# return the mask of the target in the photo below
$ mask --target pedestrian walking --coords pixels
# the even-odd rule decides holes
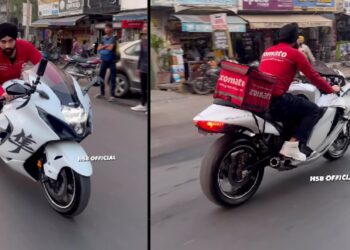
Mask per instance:
[[[90,56],[89,53],[89,46],[86,40],[83,41],[82,50],[82,57],[88,58]]]
[[[79,44],[79,43],[76,37],[74,37],[73,40],[73,44],[71,54],[74,55],[79,55],[81,51]]]
[[[116,70],[117,54],[117,37],[113,35],[113,26],[111,22],[107,22],[104,29],[105,35],[102,40],[102,44],[99,45],[97,49],[101,57],[102,62],[101,64],[100,71],[99,75],[101,79],[100,89],[100,93],[94,97],[99,98],[105,98],[105,86],[104,81],[106,74],[107,69],[111,70],[110,71],[110,78],[111,82],[110,89],[110,96],[109,101],[111,102],[116,100],[115,93],[117,68]]]
[[[136,106],[131,108],[132,110],[137,111],[145,112],[145,110],[147,115],[147,110],[148,110],[146,106],[147,101],[148,89],[148,58],[149,54],[148,49],[148,28],[146,23],[142,29],[141,48],[138,64],[138,69],[140,77],[141,83],[141,97],[140,104]]]

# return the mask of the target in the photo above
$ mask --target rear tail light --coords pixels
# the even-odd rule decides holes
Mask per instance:
[[[210,121],[194,121],[194,125],[203,130],[208,132],[212,132],[217,133],[224,132],[225,126],[226,125],[222,122]]]

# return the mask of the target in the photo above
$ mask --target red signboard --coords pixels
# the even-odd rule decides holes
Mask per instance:
[[[228,26],[227,25],[227,17],[226,13],[222,13],[218,14],[214,14],[210,15],[210,18],[213,30],[227,30]]]
[[[142,29],[144,24],[144,21],[133,21],[123,20],[122,23],[122,28],[125,29]]]

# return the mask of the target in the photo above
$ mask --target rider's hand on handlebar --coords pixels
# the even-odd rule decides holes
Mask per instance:
[[[338,94],[336,93],[340,93],[341,89],[338,85],[334,85],[332,86],[333,92],[333,93]]]
[[[3,98],[8,102],[14,99],[14,96],[10,95],[9,95],[6,93],[4,93],[1,97],[2,100]]]

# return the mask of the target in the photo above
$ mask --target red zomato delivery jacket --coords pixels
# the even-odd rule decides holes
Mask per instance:
[[[299,70],[317,87],[323,91],[327,93],[333,93],[333,90],[330,84],[315,71],[305,57],[301,52],[285,43],[280,43],[277,45],[269,48],[263,53],[259,69],[263,72],[269,73],[277,77],[279,81],[272,92],[272,96],[280,96],[286,93],[296,74],[297,70]]]
[[[16,79],[20,78],[23,68],[28,61],[35,65],[41,61],[42,57],[40,52],[30,43],[24,40],[16,39],[16,61],[12,64],[8,57],[7,57],[0,48],[0,83],[1,85],[5,82],[9,80]],[[0,88],[0,97],[5,91],[1,86]]]

